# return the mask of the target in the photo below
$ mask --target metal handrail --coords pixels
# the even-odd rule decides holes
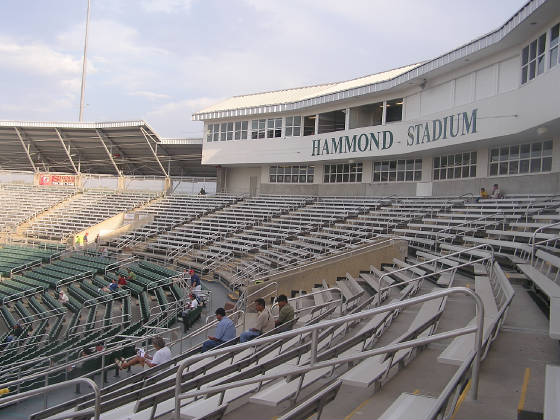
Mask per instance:
[[[395,273],[408,271],[412,268],[417,268],[434,263],[440,260],[448,258],[457,255],[463,254],[475,250],[484,248],[489,249],[491,253],[490,257],[491,261],[494,261],[494,251],[492,246],[488,244],[481,244],[476,246],[445,255],[429,260],[425,261],[385,273],[379,278],[379,286],[378,299],[376,299],[376,305],[380,304],[383,292],[397,285],[390,285],[383,287],[383,283],[387,277]],[[434,273],[412,278],[409,282],[419,280],[433,275]],[[439,271],[442,272],[450,271],[454,269],[456,270],[459,266],[457,266]],[[472,261],[467,264],[462,264],[465,265],[472,264]],[[401,281],[398,285],[403,285]]]
[[[264,375],[217,386],[210,386],[202,390],[191,391],[181,394],[181,385],[182,373],[186,367],[209,356],[214,356],[265,344],[279,341],[308,333],[312,335],[309,365],[291,369],[290,375],[303,374],[311,370],[339,365],[348,362],[361,360],[372,356],[427,344],[443,339],[451,338],[475,332],[475,357],[473,367],[472,392],[472,398],[476,400],[478,395],[479,370],[481,356],[484,313],[484,306],[480,297],[473,290],[463,287],[455,287],[433,292],[417,297],[360,312],[281,333],[268,337],[263,337],[246,343],[242,343],[221,349],[212,350],[203,354],[194,355],[184,360],[178,367],[176,375],[175,394],[175,417],[180,419],[181,400],[211,393],[223,392],[234,387],[285,377],[285,373]],[[330,361],[317,362],[318,330],[330,327],[335,327],[342,324],[365,318],[369,318],[377,314],[398,309],[438,298],[442,298],[452,294],[465,294],[475,300],[476,310],[476,326],[460,328],[453,331],[438,334],[397,344],[393,344],[351,356],[343,357],[337,357]]]
[[[0,407],[4,407],[11,403],[27,399],[29,397],[45,393],[57,389],[62,388],[75,383],[84,383],[88,385],[92,388],[95,395],[93,412],[94,420],[99,420],[100,414],[100,393],[99,388],[95,382],[88,378],[76,378],[61,383],[49,385],[37,389],[24,392],[16,395],[3,397],[0,401]],[[92,409],[85,409],[87,410],[73,412],[73,415],[82,414],[91,414]]]
[[[531,253],[531,264],[533,264],[535,254],[536,244],[535,242],[537,233],[545,229],[558,225],[560,225],[560,221],[559,221],[536,229],[533,233],[531,237],[530,242],[532,248]],[[557,239],[553,238],[545,241],[543,242],[547,242],[553,240],[558,240],[559,238]]]
[[[467,220],[464,222],[459,224],[453,225],[438,231],[436,231],[436,243],[439,243],[439,235],[440,233],[444,233],[447,231],[452,230],[455,228],[460,227],[484,220],[489,219],[489,218],[494,216],[493,214],[489,214],[473,220]],[[461,234],[457,234],[456,236],[461,236]]]

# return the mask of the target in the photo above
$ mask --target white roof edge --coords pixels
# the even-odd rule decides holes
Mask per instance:
[[[549,0],[530,0],[501,26],[494,30],[435,58],[424,62],[405,72],[390,79],[366,85],[292,102],[272,104],[263,104],[250,107],[225,109],[206,112],[202,111],[192,114],[192,120],[198,121],[282,112],[291,111],[331,102],[342,99],[346,99],[366,94],[383,91],[397,86],[408,81],[415,79],[434,70],[468,56],[472,54],[499,42],[537,9]],[[260,95],[258,93],[242,96],[249,96]],[[328,86],[333,84],[325,84],[320,86]],[[344,83],[349,81],[338,82]]]
[[[170,145],[179,144],[203,144],[203,139],[201,138],[161,138],[160,140],[162,144],[172,144]]]
[[[0,121],[0,127],[30,127],[43,128],[41,127],[50,128],[82,128],[86,129],[103,128],[116,128],[125,127],[146,126],[153,132],[150,126],[143,120],[137,121],[104,122],[50,122],[28,121]]]

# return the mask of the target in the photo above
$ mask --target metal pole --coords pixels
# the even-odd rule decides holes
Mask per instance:
[[[81,85],[80,105],[79,118],[79,122],[82,122],[83,118],[84,100],[85,88],[87,65],[87,54],[88,38],[88,34],[90,15],[90,0],[88,0],[87,13],[86,22],[85,37],[84,46],[83,63]]]
[[[314,329],[312,332],[311,356],[310,361],[310,365],[312,366],[315,364],[316,360],[317,353],[318,339],[318,330]]]

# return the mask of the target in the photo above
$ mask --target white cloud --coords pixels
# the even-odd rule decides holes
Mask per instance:
[[[129,93],[130,95],[144,97],[152,100],[165,99],[170,99],[170,95],[164,94],[148,91],[134,91]]]
[[[192,121],[191,115],[196,112],[210,105],[223,100],[223,98],[201,97],[197,98],[169,102],[154,108],[145,115],[145,118],[155,130],[163,136],[168,135],[164,133],[171,133],[175,136],[192,138],[193,137],[202,137],[203,126],[202,122]]]
[[[62,53],[42,43],[25,44],[19,43],[8,38],[0,37],[0,54],[2,58],[0,61],[0,68],[11,69],[37,74],[54,76],[62,74],[73,74],[80,73],[81,69],[81,59],[69,54]]]
[[[154,12],[173,13],[179,11],[188,11],[191,7],[193,0],[142,0],[140,4],[144,10],[151,13]]]

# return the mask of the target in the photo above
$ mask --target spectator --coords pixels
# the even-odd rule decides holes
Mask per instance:
[[[277,299],[278,305],[280,309],[278,318],[275,322],[275,326],[277,327],[290,321],[294,319],[294,310],[288,303],[287,296],[282,294]]]
[[[58,299],[63,305],[69,301],[69,297],[62,291],[64,290],[60,290],[59,292]]]
[[[504,197],[499,188],[498,184],[494,184],[493,187],[492,194],[491,192],[491,197],[495,199],[501,199]]]
[[[109,256],[109,252],[107,247],[103,248],[102,252],[102,256],[106,258]]]
[[[197,298],[198,298],[199,295],[201,291],[201,282],[200,278],[195,272],[192,268],[189,272],[190,276],[191,284],[192,291]]]
[[[125,276],[122,273],[119,277],[118,282],[118,287],[121,287],[126,285],[127,284],[127,280]]]
[[[206,192],[204,188],[202,187],[200,190],[199,195],[206,195]]]
[[[101,241],[100,234],[98,233],[95,239],[96,248],[97,247],[99,247]]]
[[[184,326],[184,332],[187,332],[190,326],[189,312],[190,312],[198,308],[198,301],[195,296],[192,293],[190,296],[190,300],[181,314]]]
[[[14,337],[18,338],[23,334],[23,330],[19,324],[15,324],[12,330],[12,333],[11,333]]]
[[[256,323],[255,327],[241,333],[240,338],[241,343],[252,340],[260,335],[273,329],[274,327],[274,320],[270,312],[265,306],[265,302],[263,298],[259,298],[255,300],[256,307],[258,314]]]
[[[88,232],[86,232],[83,237],[83,240],[86,245],[87,245],[88,241]]]
[[[127,269],[127,280],[132,281],[134,281],[136,279],[136,275],[131,269]]]
[[[152,367],[171,361],[172,356],[170,349],[166,346],[163,338],[159,336],[153,337],[152,343],[156,351],[153,356],[148,355],[143,352],[139,352],[139,354],[128,361],[125,361],[124,358],[119,359],[115,359],[115,362],[120,369],[124,369],[137,364],[146,365]]]
[[[118,285],[117,279],[113,279],[111,283],[106,287],[103,287],[102,290],[106,292],[115,292],[117,291],[119,286]]]
[[[209,350],[235,338],[236,334],[236,329],[234,323],[227,317],[224,308],[218,308],[215,313],[218,320],[219,321],[216,327],[216,331],[215,336],[208,336],[208,340],[205,341],[202,346],[202,352],[205,352]]]
[[[487,199],[489,198],[489,194],[488,193],[483,186],[480,190],[480,195],[477,199],[476,197],[476,202],[479,202],[481,200]]]

